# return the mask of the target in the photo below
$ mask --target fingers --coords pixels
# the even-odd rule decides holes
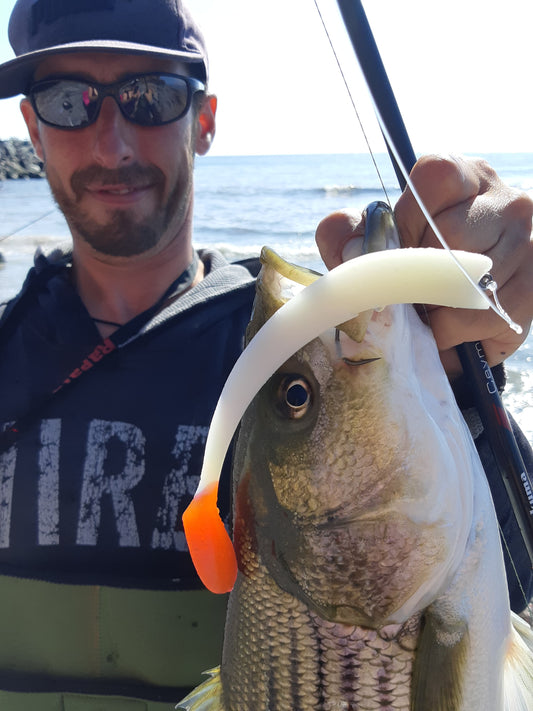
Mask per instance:
[[[495,365],[511,355],[527,337],[533,319],[533,244],[531,237],[533,202],[527,195],[504,184],[495,172],[485,161],[427,156],[418,161],[411,174],[414,185],[449,247],[486,254],[492,259],[491,273],[498,286],[498,297],[503,307],[524,331],[518,336],[494,310],[476,311],[430,306],[419,308],[420,317],[431,326],[448,373],[460,372],[460,365],[452,349],[462,342],[482,341],[489,365]],[[364,218],[359,213],[344,211],[327,216],[318,226],[316,240],[324,262],[329,270],[359,252],[364,232]],[[410,189],[406,189],[397,202],[395,213],[403,247],[435,247],[441,245],[419,207]]]
[[[467,342],[481,341],[489,365],[494,366],[509,357],[521,344],[528,329],[521,335],[512,330],[505,321],[491,310],[483,311],[459,309],[450,309],[443,307],[435,307],[420,316],[431,327],[442,359],[447,371],[450,376],[460,373],[459,363],[450,354],[457,345]],[[456,372],[452,374],[450,365],[453,361],[457,366]]]
[[[462,227],[469,217],[469,213],[476,198],[486,193],[497,176],[487,163],[481,162],[474,164],[458,157],[427,156],[420,159],[411,172],[411,179],[425,206],[436,222],[448,245],[453,248],[458,248],[457,242],[463,242],[458,235],[464,231]],[[413,247],[427,246],[436,247],[441,245],[429,225],[409,187],[406,189],[396,204],[395,215],[404,246]],[[471,220],[473,226],[476,220]]]
[[[411,177],[420,196],[450,248],[488,254],[499,269],[507,269],[507,276],[514,271],[514,263],[508,263],[508,259],[518,259],[516,248],[521,246],[525,248],[530,238],[533,203],[528,196],[504,184],[486,161],[426,156],[417,163],[412,172]],[[439,243],[408,187],[399,199],[395,208],[395,215],[404,247],[439,246]],[[506,272],[501,271],[505,279]]]
[[[344,251],[348,243],[353,239],[358,239],[364,237],[364,218],[359,212],[346,210],[332,213],[322,220],[317,227],[315,238],[322,259],[329,271],[342,263],[345,259]]]
[[[461,342],[482,340],[489,363],[495,365],[513,353],[528,336],[533,312],[533,244],[531,234],[533,203],[527,195],[504,184],[495,172],[485,161],[426,156],[417,163],[411,175],[416,188],[450,248],[484,253],[492,259],[491,273],[498,285],[498,297],[503,307],[522,328],[524,333],[518,335],[493,311],[477,312],[427,307],[427,316],[442,354]],[[438,246],[436,237],[416,203],[411,191],[407,189],[397,202],[395,213],[404,246]],[[454,360],[450,354],[442,360],[449,362]]]

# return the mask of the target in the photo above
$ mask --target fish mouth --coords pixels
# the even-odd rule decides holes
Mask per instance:
[[[369,358],[358,360],[353,360],[346,357],[342,357],[343,362],[348,365],[353,366],[358,366],[367,364],[380,360],[380,357]]]

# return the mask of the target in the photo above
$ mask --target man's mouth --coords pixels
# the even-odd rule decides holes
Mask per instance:
[[[115,200],[129,202],[142,198],[149,191],[152,186],[145,184],[141,185],[122,186],[98,185],[87,186],[86,191],[93,197],[100,200],[109,201]]]
[[[137,190],[137,188],[133,188],[113,189],[106,189],[104,188],[100,191],[105,192],[117,195],[124,195],[128,194]]]
[[[115,200],[118,205],[141,199],[154,189],[159,189],[165,182],[163,173],[157,168],[153,166],[140,166],[136,165],[114,170],[109,170],[96,166],[92,166],[75,172],[71,179],[72,190],[77,195],[78,199],[82,199],[84,193],[97,200],[111,202]]]

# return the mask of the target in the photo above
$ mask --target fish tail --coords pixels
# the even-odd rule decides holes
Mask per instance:
[[[220,676],[220,667],[216,667],[203,673],[209,677],[193,690],[190,694],[177,704],[176,709],[184,711],[227,711],[223,701],[222,686]]]
[[[521,618],[513,613],[512,618],[512,636],[505,662],[504,679],[504,685],[505,711],[530,711],[533,707],[533,632],[529,625]]]

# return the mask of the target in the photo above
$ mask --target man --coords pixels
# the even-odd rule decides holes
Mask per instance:
[[[208,425],[222,385],[240,351],[254,291],[254,278],[244,266],[230,265],[216,252],[192,250],[193,156],[208,151],[215,132],[216,98],[207,91],[207,56],[201,33],[180,0],[17,0],[10,24],[10,38],[17,58],[0,67],[0,97],[26,93],[21,106],[36,153],[43,159],[53,195],[66,216],[72,235],[72,253],[39,256],[19,296],[6,307],[0,327],[1,439],[0,582],[2,641],[0,648],[0,708],[29,711],[169,709],[199,678],[199,672],[219,662],[225,601],[202,590],[188,556],[180,518],[196,487]],[[431,202],[434,213],[456,220],[458,244],[466,244],[475,230],[464,219],[484,198],[486,230],[474,247],[489,252],[496,234],[506,246],[511,224],[523,257],[528,247],[532,205],[515,195],[480,166],[428,161],[417,172],[465,171],[460,180],[450,174],[443,203]],[[334,215],[320,225],[318,237],[328,267],[339,261],[343,244],[357,233],[356,221]],[[529,306],[509,311],[526,326],[532,318],[531,287],[522,280],[525,259],[509,266],[504,252],[495,272],[508,288],[511,305],[528,293]],[[426,243],[425,229],[406,194],[397,210],[410,243]],[[483,325],[481,330],[456,324],[460,338],[498,338],[499,326]],[[491,360],[495,365],[520,344],[515,340]],[[227,480],[219,506],[228,512]],[[526,588],[530,578],[521,560],[520,566]],[[443,350],[454,344],[443,337]]]

